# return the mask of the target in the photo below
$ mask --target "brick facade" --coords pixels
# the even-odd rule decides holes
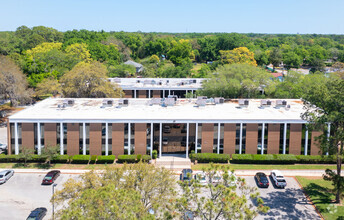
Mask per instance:
[[[56,130],[57,128],[56,123],[45,123],[44,126],[44,145],[47,146],[56,146],[57,144],[57,134]]]
[[[158,90],[153,90],[151,91],[152,93],[152,97],[155,98],[160,98],[161,96],[160,92],[162,91]]]
[[[293,154],[297,155],[301,154],[302,135],[302,124],[290,124],[290,128],[289,145],[289,154]]]
[[[320,144],[319,141],[315,140],[315,138],[320,136],[323,133],[320,131],[312,131],[311,136],[311,147],[310,154],[313,155],[319,155],[320,153],[320,147],[319,149]]]
[[[142,155],[146,154],[147,136],[146,132],[147,126],[147,124],[145,123],[136,123],[134,124],[135,134],[135,149],[134,153],[137,154],[142,154]]]
[[[22,147],[25,148],[34,149],[34,124],[32,123],[22,123]]]
[[[79,123],[67,123],[67,154],[70,155],[78,155],[79,153]]]
[[[213,152],[213,148],[214,130],[214,124],[212,123],[203,123],[202,126],[202,139],[201,152],[204,153],[211,153]]]
[[[226,123],[225,125],[224,123],[224,154],[233,154],[235,153],[235,149],[236,133],[236,124],[230,124]]]
[[[267,153],[270,154],[277,154],[279,153],[280,135],[280,124],[269,124],[268,127],[268,146]]]
[[[146,98],[146,90],[138,90],[138,98]]]
[[[133,91],[131,90],[124,90],[123,89],[124,95],[125,93],[124,98],[132,98],[133,96],[132,97]]]
[[[113,123],[112,126],[112,154],[115,155],[123,155],[124,153],[124,124],[122,123]]]
[[[100,123],[90,123],[89,143],[90,155],[102,155],[102,124]]]
[[[246,148],[245,153],[248,154],[257,154],[258,136],[258,124],[248,124],[250,123],[246,124]]]

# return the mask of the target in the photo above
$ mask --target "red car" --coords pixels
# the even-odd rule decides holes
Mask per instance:
[[[48,172],[45,177],[44,177],[42,181],[42,185],[49,185],[53,183],[54,183],[54,181],[58,178],[56,177],[60,176],[60,171],[58,170],[53,170],[49,172]]]

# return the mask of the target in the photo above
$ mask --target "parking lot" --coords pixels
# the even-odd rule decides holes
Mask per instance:
[[[52,205],[50,201],[52,194],[52,185],[41,185],[42,180],[45,174],[36,174],[20,173],[16,173],[5,183],[0,185],[0,219],[4,219],[19,220],[26,219],[32,210],[39,207],[45,207],[48,211],[46,217],[43,219],[51,219],[52,213]],[[65,181],[71,177],[76,179],[79,175],[61,174],[62,175],[54,182],[58,184],[55,189],[61,189]]]
[[[45,174],[31,173],[15,173],[13,177],[4,184],[0,185],[0,219],[25,219],[30,213],[34,209],[38,207],[46,207],[48,210],[47,216],[43,219],[47,219],[51,218],[52,212],[52,205],[50,201],[52,194],[52,185],[41,186],[41,182]],[[271,183],[271,179],[269,188],[265,188],[259,189],[260,194],[266,205],[270,207],[270,211],[263,215],[258,216],[256,219],[320,219],[314,208],[307,200],[295,179],[291,177],[285,177],[288,184],[285,189],[275,188]],[[56,180],[57,186],[55,189],[60,189],[63,187],[63,183],[69,178],[78,178],[79,175],[73,174],[63,174]],[[244,176],[247,183],[251,186],[257,186],[253,176]],[[179,176],[175,175],[177,179]]]

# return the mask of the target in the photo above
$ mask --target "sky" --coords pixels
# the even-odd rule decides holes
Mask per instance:
[[[344,34],[344,0],[214,0],[210,1],[198,0],[130,0],[54,0],[0,0],[0,11],[1,15],[0,26],[0,31],[14,31],[17,27],[24,25],[31,27],[41,25],[54,28],[60,31],[78,29],[133,32],[137,31],[148,32],[223,32],[256,33],[325,34]]]

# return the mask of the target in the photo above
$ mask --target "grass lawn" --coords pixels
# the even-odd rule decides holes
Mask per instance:
[[[320,177],[316,178],[312,177],[296,177],[310,198],[324,217],[324,218],[329,220],[336,219],[340,216],[344,216],[344,206],[342,205],[337,206],[331,202],[335,199],[335,195],[329,190],[334,188],[333,187],[330,181],[326,181],[324,180]]]
[[[258,164],[260,165],[252,164],[225,164],[225,166],[229,166],[231,168],[229,169],[240,170],[265,170],[276,169],[280,170],[289,169],[298,169],[303,170],[307,169],[320,170],[324,170],[328,168],[331,169],[336,169],[336,165],[323,165],[313,164],[307,165],[303,164],[289,165],[264,165]],[[209,164],[197,164],[192,166],[193,171],[194,170],[202,170],[203,167],[208,167],[211,165]]]
[[[48,164],[34,163],[28,163],[26,167],[24,167],[23,163],[0,163],[0,168],[3,169],[19,168],[22,169],[105,169],[106,166],[123,166],[120,164],[107,164],[109,165],[103,164],[95,164],[91,165],[83,164],[51,164],[50,168]]]

